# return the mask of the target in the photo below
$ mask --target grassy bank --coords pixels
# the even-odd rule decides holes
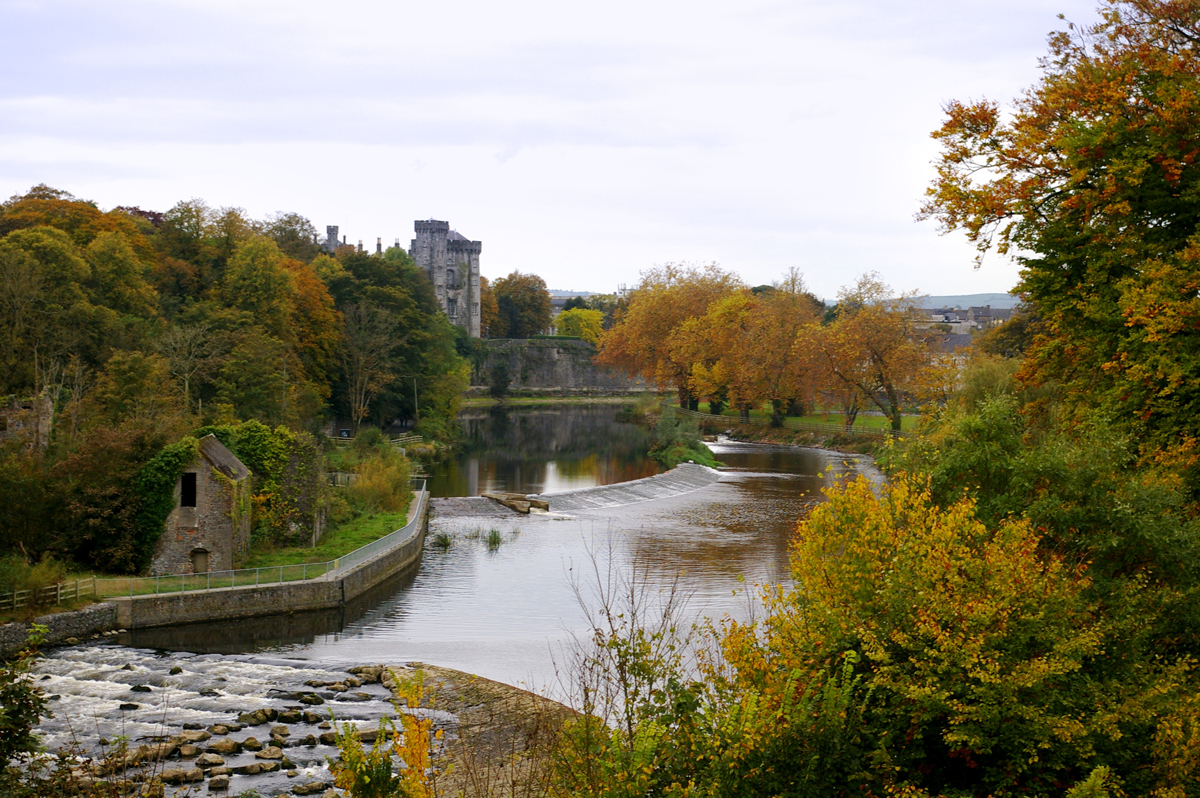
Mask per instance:
[[[844,425],[845,421],[843,413],[838,412],[818,412],[800,416],[787,416],[786,421],[801,423]],[[890,430],[890,421],[886,416],[859,414],[852,428]],[[902,431],[906,432],[916,428],[920,420],[920,414],[904,414],[902,418]],[[772,416],[769,408],[752,409],[749,414],[752,419],[768,419]],[[736,422],[739,417],[738,410],[725,408],[720,415]],[[711,413],[708,402],[700,402],[698,412]]]
[[[402,527],[407,523],[407,510],[395,512],[382,512],[360,516],[327,533],[318,543],[316,547],[295,546],[256,550],[241,567],[253,568],[329,561],[345,555]]]
[[[601,396],[532,396],[518,397],[510,396],[500,400],[489,397],[474,397],[462,399],[461,407],[526,406],[541,405],[564,405],[631,404],[637,402],[642,396],[654,396],[654,394],[629,394],[627,395]]]

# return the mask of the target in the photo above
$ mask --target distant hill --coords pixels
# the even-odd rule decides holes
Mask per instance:
[[[962,308],[988,306],[998,309],[1012,308],[1020,301],[1018,297],[1005,293],[984,293],[982,294],[931,296],[918,298],[917,305],[924,308],[945,307],[954,308]]]

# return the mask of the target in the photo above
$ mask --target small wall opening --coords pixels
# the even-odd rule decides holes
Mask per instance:
[[[197,506],[197,474],[194,472],[187,472],[181,475],[180,504],[181,507],[193,507]]]
[[[197,549],[192,551],[191,555],[192,567],[193,573],[199,574],[209,572],[209,552],[204,549]]]

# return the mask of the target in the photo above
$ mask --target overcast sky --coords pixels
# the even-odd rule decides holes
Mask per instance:
[[[482,244],[482,273],[492,279],[517,269],[539,273],[551,288],[607,292],[637,282],[640,271],[669,261],[718,262],[752,284],[771,282],[795,265],[818,295],[830,297],[864,271],[878,271],[893,288],[939,294],[1007,291],[1016,280],[1016,266],[996,255],[977,271],[963,236],[938,237],[934,222],[914,222],[937,149],[928,134],[940,124],[944,101],[985,97],[1006,101],[1036,80],[1048,32],[1062,26],[1058,12],[1079,23],[1095,19],[1093,0],[896,0],[583,3],[461,0],[422,2],[211,0],[4,0],[0,44],[0,192],[7,197],[42,182],[99,203],[162,210],[196,196],[216,206],[240,206],[257,218],[279,210],[301,212],[319,228],[336,223],[351,242],[410,242],[414,218],[438,218]]]

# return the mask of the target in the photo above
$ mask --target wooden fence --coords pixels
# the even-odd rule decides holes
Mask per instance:
[[[40,588],[4,593],[0,593],[0,611],[8,610],[13,611],[29,606],[44,606],[57,605],[86,596],[97,596],[97,582],[94,576],[92,577],[59,583]]]

